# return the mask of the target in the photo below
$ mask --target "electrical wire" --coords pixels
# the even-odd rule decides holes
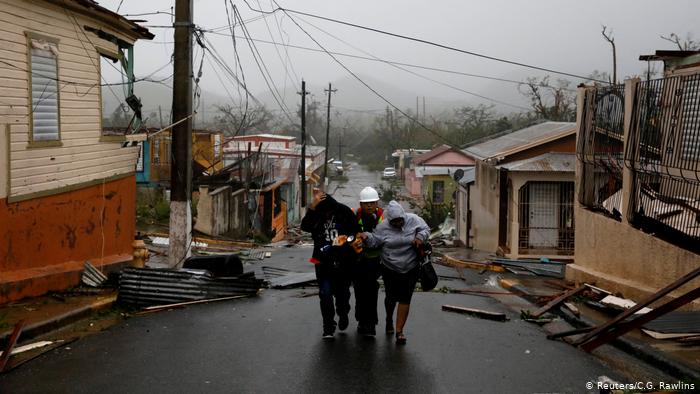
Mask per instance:
[[[495,103],[504,105],[526,111],[530,111],[532,109],[509,103],[472,92],[463,89],[431,78],[406,69],[400,66],[384,61],[368,52],[356,47],[344,40],[319,27],[314,25],[299,17],[300,20],[352,48],[372,57],[376,60],[418,77],[449,88],[455,90],[465,93],[469,95],[484,99]]]
[[[378,97],[404,116],[417,124],[427,131],[434,135],[444,142],[451,146],[453,143],[448,139],[430,128],[420,121],[414,118],[399,108],[387,99],[363,80],[358,75],[353,72],[332,54],[327,51],[325,47],[310,34],[293,18],[285,12],[290,20],[301,30],[337,63],[353,77]]]
[[[291,19],[288,13],[293,13],[323,20],[356,28],[411,41],[417,42],[428,45],[494,61],[547,72],[562,75],[573,77],[578,79],[595,81],[600,83],[609,84],[609,81],[597,80],[571,73],[556,70],[551,68],[543,67],[497,57],[486,55],[471,51],[461,49],[447,45],[438,43],[423,39],[390,32],[375,28],[365,26],[336,19],[281,7],[276,1],[277,8],[270,11],[255,9],[245,0],[247,6],[253,11],[265,14],[274,13],[280,11],[284,12]]]

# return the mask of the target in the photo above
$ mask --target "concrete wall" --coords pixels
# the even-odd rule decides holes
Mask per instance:
[[[575,263],[567,266],[566,279],[582,282],[594,283],[607,290],[616,293],[621,293],[624,297],[639,301],[700,266],[700,256],[674,246],[651,235],[638,230],[625,223],[621,223],[597,213],[589,211],[579,205],[575,209],[576,232]],[[684,286],[671,295],[678,296],[700,285],[700,277]],[[690,308],[700,311],[700,302],[696,301]]]
[[[499,194],[498,171],[492,166],[487,165],[478,160],[476,168],[476,181],[475,186],[472,190],[474,202],[472,208],[474,243],[474,248],[477,249],[490,252],[496,252],[498,248],[498,212],[500,193]]]
[[[207,186],[200,186],[200,195],[197,207],[197,220],[194,229],[205,234],[215,236],[225,236],[238,237],[247,234],[247,225],[245,222],[245,216],[244,189],[240,189],[234,192],[230,186],[221,187],[211,192]]]
[[[528,257],[532,259],[533,255],[520,254],[519,250],[519,192],[521,188],[525,186],[527,182],[539,181],[552,182],[574,182],[575,177],[573,172],[567,173],[545,172],[510,172],[509,177],[512,188],[508,188],[512,193],[509,199],[508,228],[508,243],[511,253],[506,256],[513,258]],[[539,257],[546,257],[548,256],[536,255]],[[557,257],[555,254],[548,257]]]
[[[108,269],[131,260],[133,252],[132,244],[135,232],[135,177],[131,175],[118,179],[68,192],[13,203],[0,198],[0,304],[25,297],[43,294],[51,290],[61,290],[78,284],[85,260],[99,268]]]

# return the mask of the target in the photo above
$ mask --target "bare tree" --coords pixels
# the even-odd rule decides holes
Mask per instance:
[[[570,88],[571,81],[561,79],[557,79],[556,83],[551,83],[548,75],[540,79],[533,77],[528,78],[527,81],[519,85],[519,91],[530,100],[530,103],[535,113],[540,117],[548,120],[557,121],[570,121],[574,120],[576,115],[575,106],[575,90]]]
[[[234,107],[228,104],[224,105],[217,105],[216,108],[219,113],[215,118],[215,125],[223,130],[227,136],[233,136],[251,131],[265,131],[269,130],[269,126],[273,119],[272,114],[263,106],[255,107],[246,111],[239,107]]]
[[[700,42],[693,40],[689,32],[685,39],[681,39],[676,33],[670,33],[669,37],[661,36],[660,37],[665,40],[673,43],[677,46],[679,50],[684,51],[693,51],[700,50]]]
[[[612,28],[607,32],[607,27],[603,24],[601,33],[606,41],[608,41],[612,47],[613,59],[613,73],[612,84],[615,85],[617,84],[617,77],[616,54],[616,48],[614,38],[612,35]]]

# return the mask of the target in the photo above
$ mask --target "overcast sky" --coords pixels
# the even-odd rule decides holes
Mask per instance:
[[[508,0],[469,1],[465,0],[404,1],[392,0],[277,0],[280,6],[421,39],[486,55],[584,76],[595,70],[612,72],[611,47],[601,36],[602,24],[611,29],[617,46],[619,76],[638,74],[646,67],[637,57],[660,49],[675,49],[672,44],[658,37],[673,32],[699,40],[698,21],[700,2],[692,0],[657,1],[637,0],[534,0],[530,1]],[[531,75],[542,75],[538,71],[468,55],[296,14],[290,14],[311,36],[331,51],[480,75],[519,80]],[[459,89],[504,99],[500,90],[511,91],[516,95],[518,85],[409,67],[417,76],[382,63],[337,56],[344,65],[379,90],[383,83],[394,85],[413,97],[425,96],[449,100],[470,100],[470,96]],[[258,42],[256,46],[281,95],[292,101],[303,77],[319,97],[323,95],[320,87],[334,81],[347,81],[348,73],[326,54],[293,48],[286,48]],[[318,45],[281,11],[261,19],[259,13],[251,10],[244,1],[234,0],[251,36],[256,39],[319,49]],[[168,62],[173,49],[173,29],[156,27],[171,25],[170,15],[126,16],[143,21],[157,37],[151,42],[139,41],[136,46],[136,77],[149,75]],[[233,71],[237,68],[229,29],[221,28],[228,25],[225,0],[194,0],[194,23],[205,30],[217,30],[205,34]],[[243,32],[238,25],[235,31],[244,76],[251,93],[262,96],[268,89],[243,37]],[[114,11],[127,15],[160,11],[169,12],[175,1],[147,0],[99,0],[100,4]],[[238,91],[231,82],[221,83],[216,74],[225,79],[222,69],[213,70],[207,55],[201,83],[203,89],[226,96],[225,85],[233,98],[238,99]],[[276,8],[270,0],[249,0],[250,6],[267,10]],[[368,106],[381,108],[372,92],[362,87],[366,93]],[[170,66],[155,75],[166,77],[173,71]],[[195,69],[199,66],[201,52],[196,50]],[[451,87],[429,81],[424,78],[434,79]],[[345,87],[338,86],[341,95]]]

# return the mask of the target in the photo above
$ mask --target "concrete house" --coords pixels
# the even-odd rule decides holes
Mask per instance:
[[[121,61],[129,80],[133,82],[133,43],[139,39],[152,39],[153,35],[144,28],[90,1],[35,1],[9,0],[0,3],[2,30],[0,37],[0,166],[0,304],[24,297],[42,294],[50,290],[61,289],[78,284],[84,262],[88,261],[104,271],[131,260],[135,225],[135,170],[139,148],[127,142],[134,136],[102,134],[100,57]],[[131,82],[127,89],[134,90]]]
[[[465,147],[464,151],[477,160],[474,183],[466,183],[458,189],[458,226],[463,242],[477,249],[490,252],[500,252],[511,258],[541,256],[557,257],[574,255],[574,222],[573,211],[575,152],[575,124],[564,122],[545,122]]]
[[[454,180],[454,174],[459,171],[463,172],[475,166],[475,160],[464,152],[446,145],[442,145],[413,158],[410,169],[405,180],[406,188],[412,195],[420,196],[426,201],[430,201],[435,204],[441,204],[449,207],[453,202],[453,196],[458,183]]]
[[[567,267],[567,279],[594,282],[607,289],[637,301],[647,297],[700,267],[700,122],[700,52],[674,51],[657,51],[655,55],[643,56],[640,60],[665,62],[664,77],[653,80],[628,79],[625,84],[611,87],[587,87],[578,89],[577,196],[574,208],[576,224],[576,262]],[[700,286],[700,279],[696,278],[669,295],[674,297]],[[687,308],[700,310],[700,304],[697,300]]]

